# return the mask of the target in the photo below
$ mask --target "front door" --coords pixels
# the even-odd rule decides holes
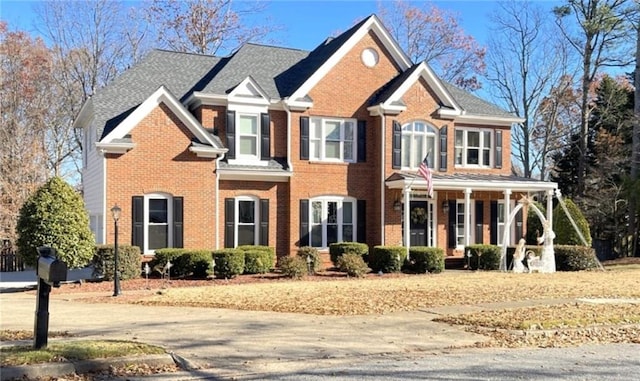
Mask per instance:
[[[409,219],[410,225],[410,246],[427,246],[427,229],[429,218],[429,206],[427,201],[410,201],[410,208]]]

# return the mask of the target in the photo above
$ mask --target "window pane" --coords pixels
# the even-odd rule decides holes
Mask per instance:
[[[455,135],[455,146],[462,147],[463,145],[463,131],[461,130],[456,130]]]
[[[312,224],[318,224],[322,222],[322,203],[318,201],[314,201],[313,203],[312,201]]]
[[[502,203],[498,203],[497,208],[497,219],[498,223],[504,222],[505,221],[504,214],[504,204]]]
[[[435,137],[433,136],[427,136],[427,153],[429,156],[429,165],[431,168],[435,168],[435,158],[436,160],[435,151]]]
[[[325,125],[325,131],[327,140],[340,140],[340,123],[338,122],[327,122]]]
[[[487,148],[491,148],[491,132],[489,131],[483,131],[483,147]]]
[[[318,140],[314,140],[310,142],[310,158],[315,159],[319,159],[320,157],[320,141]]]
[[[334,243],[338,242],[338,226],[336,225],[327,225],[327,246],[332,243]]]
[[[490,150],[485,150],[487,149],[483,150],[483,160],[482,164],[485,165],[489,165],[490,163]]]
[[[246,223],[253,224],[255,221],[255,212],[254,201],[238,201],[238,223]]]
[[[462,149],[460,148],[456,148],[455,151],[455,164],[463,164],[462,159]]]
[[[254,232],[255,226],[253,225],[238,225],[238,245],[255,245],[255,230]]]
[[[353,160],[353,142],[349,141],[351,142],[345,142],[344,145],[344,160]]]
[[[168,223],[168,199],[149,199],[149,223]]]
[[[352,140],[353,140],[354,131],[352,122],[345,122],[344,139],[345,141]]]
[[[311,124],[311,128],[310,137],[319,139],[322,137],[321,130],[321,121],[318,119],[312,119]]]
[[[410,167],[411,165],[410,159],[411,157],[411,135],[402,135],[402,144],[401,148],[402,156],[402,161],[401,166],[404,167]]]
[[[327,141],[325,148],[325,157],[327,158],[336,159],[340,159],[340,142],[331,142]]]
[[[424,143],[425,139],[423,135],[416,135],[418,136],[414,136],[414,142],[415,152],[413,156],[414,160],[413,159],[412,167],[418,167],[424,158],[426,153],[425,154],[425,150]]]
[[[468,149],[467,154],[467,164],[479,164],[479,150],[477,149]]]
[[[350,202],[343,202],[342,206],[343,212],[343,223],[348,224],[352,223],[353,221],[353,204]]]
[[[151,250],[159,249],[168,247],[168,225],[148,225],[148,232],[149,236],[148,239],[148,249]]]
[[[467,146],[470,147],[480,147],[480,136],[479,132],[475,131],[468,131],[467,136]]]
[[[417,122],[414,125],[414,131],[419,132],[425,132],[426,128],[425,124]]]
[[[240,134],[246,134],[257,135],[257,116],[241,115],[239,119],[239,126],[238,130]]]
[[[337,222],[338,209],[337,202],[328,202],[327,205],[327,223],[330,224],[336,224]]]
[[[352,242],[354,241],[353,236],[353,226],[351,225],[343,225],[342,234],[342,241],[345,242]]]
[[[322,247],[322,225],[314,225],[313,227],[312,225],[311,236],[311,246],[316,247]]]
[[[257,153],[256,149],[257,147],[257,137],[247,136],[240,136],[240,152],[238,153],[245,155],[256,155]]]

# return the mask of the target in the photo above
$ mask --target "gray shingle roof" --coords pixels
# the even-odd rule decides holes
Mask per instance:
[[[465,110],[467,114],[513,118],[515,115],[504,110],[499,107],[476,96],[449,83],[442,80],[441,81],[447,90],[459,105]]]

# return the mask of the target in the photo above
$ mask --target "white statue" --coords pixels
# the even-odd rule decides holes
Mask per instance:
[[[525,256],[525,250],[526,252],[525,244],[526,242],[524,238],[521,238],[515,250],[513,257],[513,263],[512,267],[513,267],[512,271],[515,273],[522,273],[526,270],[522,261],[524,260]]]

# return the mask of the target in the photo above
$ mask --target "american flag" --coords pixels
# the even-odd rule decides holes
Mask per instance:
[[[432,172],[430,168],[429,169],[428,158],[428,154],[427,154],[421,163],[418,169],[418,173],[424,178],[427,183],[428,195],[431,198],[433,198],[433,189]]]

